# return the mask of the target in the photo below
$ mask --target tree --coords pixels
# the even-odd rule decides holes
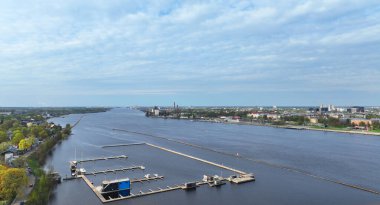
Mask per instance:
[[[376,130],[380,130],[380,122],[374,122],[372,125],[373,129]]]
[[[18,144],[20,150],[25,150],[31,148],[32,144],[33,145],[35,139],[34,137],[31,137],[23,139],[19,142],[19,146]]]
[[[38,133],[38,137],[41,139],[46,139],[48,136],[48,132],[47,134],[46,130],[42,130]]]
[[[17,131],[16,131],[13,133],[12,142],[14,145],[18,145],[20,141],[24,138],[24,136],[21,132]]]
[[[6,151],[11,144],[12,146],[11,142],[2,142],[4,143],[0,143],[0,152]]]
[[[1,127],[0,128],[4,130],[8,130],[13,127],[13,125],[15,122],[15,120],[5,120],[1,125]]]
[[[22,141],[21,139],[18,145],[19,150],[23,150],[27,149],[26,146],[26,139],[22,139]]]
[[[71,128],[70,124],[66,124],[66,125],[63,131],[63,134],[67,135],[67,136],[71,134]]]
[[[34,143],[35,142],[35,138],[34,137],[31,137],[23,139],[19,142],[19,149],[21,150],[25,150],[31,148],[31,147]]]
[[[25,169],[13,168],[5,168],[3,165],[0,169],[0,199],[7,200],[13,197],[22,187],[26,185],[28,180],[27,177]]]
[[[5,131],[0,130],[0,143],[8,141],[8,137]]]

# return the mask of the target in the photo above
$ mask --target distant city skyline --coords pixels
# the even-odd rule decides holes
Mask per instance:
[[[318,106],[322,104],[333,104],[339,106],[380,106],[380,5],[377,0],[273,1],[162,1],[141,1],[129,2],[118,0],[101,1],[95,0],[76,1],[72,0],[58,1],[38,0],[32,1],[0,1],[0,106],[98,106],[171,105],[174,101],[181,106]]]

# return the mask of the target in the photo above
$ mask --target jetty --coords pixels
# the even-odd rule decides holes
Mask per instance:
[[[199,158],[186,154],[172,150],[162,147],[148,143],[145,143],[149,146],[157,148],[174,154],[182,156],[198,161],[208,164],[224,169],[237,173],[242,175],[246,175],[247,173],[230,167],[216,163],[206,160]]]
[[[246,175],[247,173],[243,171],[238,170],[230,167],[213,162],[196,157],[176,151],[153,144],[147,143],[141,142],[143,143],[122,144],[118,144],[108,145],[103,146],[103,148],[114,147],[124,146],[141,145],[146,145],[174,154],[182,156],[198,161],[211,165],[224,169],[237,173],[242,175]]]
[[[105,160],[120,159],[125,159],[129,158],[125,155],[121,155],[119,156],[115,156],[105,157],[93,158],[80,160],[72,161],[73,162],[79,163],[90,162]]]
[[[145,145],[145,143],[130,143],[128,144],[121,144],[107,145],[101,147],[104,148],[115,147],[126,146],[130,146],[141,145]]]
[[[156,180],[160,180],[164,178],[164,176],[157,176],[159,175],[156,176],[146,177],[138,179],[131,179],[131,183],[134,183],[138,182],[142,183],[148,181]]]
[[[109,169],[98,171],[95,170],[91,172],[86,172],[82,174],[84,175],[91,175],[104,174],[118,172],[133,170],[139,169],[141,170],[145,170],[145,167],[143,166],[133,166],[131,167],[125,167],[113,169]]]

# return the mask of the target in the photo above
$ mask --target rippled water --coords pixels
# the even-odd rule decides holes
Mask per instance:
[[[68,161],[78,159],[126,154],[129,158],[125,160],[114,160],[82,164],[88,170],[100,170],[137,165],[145,165],[147,170],[93,176],[89,177],[97,186],[104,180],[128,177],[137,178],[149,173],[155,173],[166,176],[164,180],[154,182],[132,185],[132,192],[182,183],[194,180],[200,180],[203,174],[215,174],[227,176],[232,173],[212,166],[174,155],[144,145],[129,147],[101,148],[101,145],[137,142],[147,142],[155,144],[255,174],[257,182],[238,185],[225,185],[219,188],[204,186],[190,193],[181,190],[110,203],[114,204],[203,204],[317,204],[380,204],[380,196],[310,176],[304,173],[362,187],[380,192],[380,137],[302,130],[303,131],[263,127],[195,122],[184,120],[170,120],[146,118],[142,112],[126,109],[114,109],[105,113],[87,114],[73,131],[73,135],[55,148],[47,162],[47,166],[52,165],[62,176],[69,175]],[[102,204],[87,185],[81,180],[64,181],[58,186],[50,204]],[[219,151],[231,153],[231,156],[174,142],[154,136],[183,141]],[[61,124],[74,123],[83,115],[70,115],[63,118],[56,118],[51,120]],[[150,134],[154,137],[114,130],[114,128]],[[236,152],[244,158],[233,157]]]

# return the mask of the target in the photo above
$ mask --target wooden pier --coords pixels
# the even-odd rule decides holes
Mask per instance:
[[[76,163],[80,163],[89,162],[96,161],[105,160],[120,159],[125,159],[129,158],[125,155],[121,155],[119,156],[102,157],[98,158],[87,159],[81,160],[77,160]]]

